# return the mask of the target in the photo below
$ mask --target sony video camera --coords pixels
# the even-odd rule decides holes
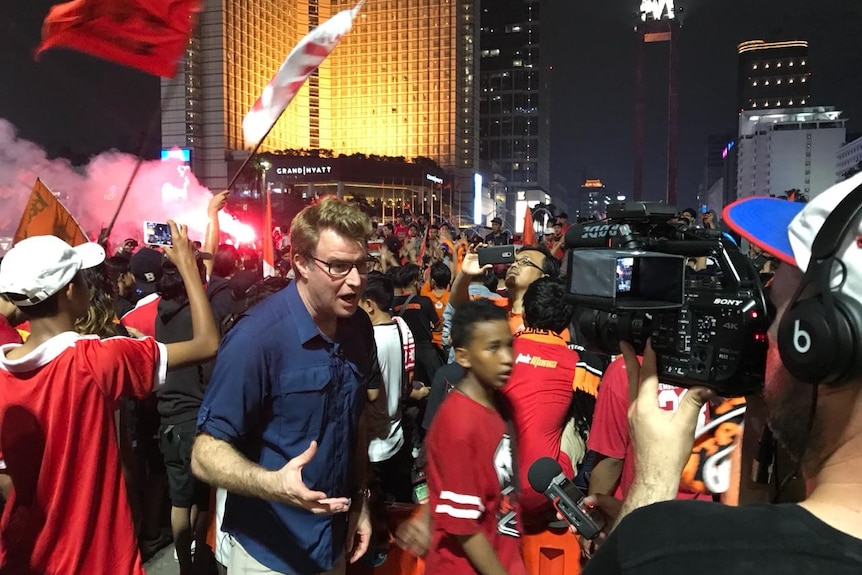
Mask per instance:
[[[565,239],[569,252],[569,298],[577,307],[573,322],[575,336],[586,349],[609,354],[619,353],[619,341],[629,342],[641,354],[649,337],[657,355],[659,380],[684,387],[703,384],[725,397],[741,396],[760,390],[764,379],[768,324],[766,301],[759,275],[735,244],[717,230],[687,229],[676,220],[676,209],[660,203],[633,202],[609,205],[606,221],[570,226]],[[695,269],[698,261],[711,264],[700,270]]]

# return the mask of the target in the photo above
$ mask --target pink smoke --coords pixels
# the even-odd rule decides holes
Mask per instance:
[[[54,192],[91,238],[97,237],[101,229],[111,221],[137,161],[134,156],[114,151],[106,152],[92,158],[86,167],[74,167],[66,159],[48,159],[44,150],[34,143],[18,138],[12,124],[0,118],[0,206],[0,238],[13,236],[37,176]],[[142,225],[144,221],[164,221],[171,219],[188,226],[191,238],[203,241],[207,222],[207,206],[212,195],[211,191],[199,183],[190,169],[179,160],[145,161],[141,166],[111,234],[110,245],[117,246],[126,238],[142,239]],[[255,240],[255,230],[222,212],[220,216],[221,231],[235,238],[235,243],[249,243]]]

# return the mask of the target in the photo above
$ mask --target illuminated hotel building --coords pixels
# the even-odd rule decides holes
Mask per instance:
[[[464,178],[470,177],[479,156],[478,109],[478,0],[371,0],[365,4],[352,29],[318,71],[311,76],[260,148],[264,151],[294,149],[329,150],[335,155],[360,154],[412,158],[427,157]],[[196,34],[191,41],[177,77],[162,82],[162,147],[191,148],[193,170],[203,184],[215,190],[225,187],[231,176],[227,161],[245,157],[241,124],[244,116],[287,55],[306,33],[339,11],[354,7],[356,0],[213,0],[206,2]]]
[[[738,111],[812,106],[810,87],[811,74],[808,63],[808,43],[804,41],[767,42],[760,40],[751,40],[738,45]]]

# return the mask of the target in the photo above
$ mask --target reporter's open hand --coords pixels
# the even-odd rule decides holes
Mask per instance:
[[[628,412],[629,427],[635,453],[635,482],[651,486],[657,492],[676,493],[683,468],[690,456],[698,417],[701,409],[715,394],[705,387],[692,387],[683,395],[675,412],[663,410],[658,401],[659,386],[656,355],[648,340],[644,354],[643,365],[639,364],[636,353],[630,344],[621,342],[620,347],[625,360],[629,384],[630,405]]]
[[[317,442],[313,440],[307,450],[288,461],[286,465],[276,472],[275,480],[278,493],[282,495],[279,499],[284,502],[294,506],[304,508],[316,514],[329,514],[342,513],[348,511],[350,506],[350,499],[345,497],[331,498],[322,492],[310,490],[304,483],[302,479],[302,470],[313,458],[317,450]]]

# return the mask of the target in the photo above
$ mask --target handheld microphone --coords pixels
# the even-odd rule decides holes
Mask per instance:
[[[563,474],[561,466],[553,459],[546,456],[535,461],[528,470],[528,481],[534,490],[545,495],[568,523],[575,527],[578,533],[587,539],[592,540],[598,536],[605,524],[605,518],[597,508],[587,505],[583,502],[585,495]]]

